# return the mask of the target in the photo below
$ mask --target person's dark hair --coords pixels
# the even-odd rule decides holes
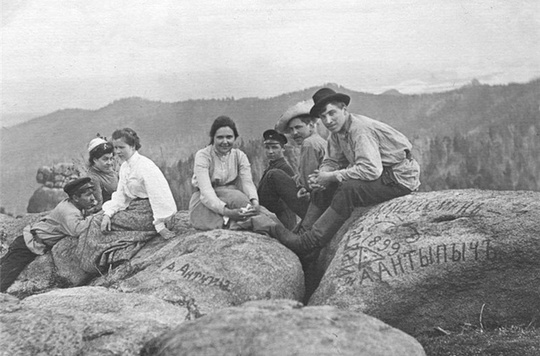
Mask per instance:
[[[330,101],[327,103],[323,105],[325,106],[322,106],[317,114],[320,115],[327,106],[327,105],[331,104],[339,108],[339,109],[343,109],[343,108],[347,107],[347,104],[343,102],[339,101]]]
[[[227,116],[218,116],[214,121],[211,127],[210,132],[210,145],[214,144],[214,137],[218,129],[222,128],[223,127],[230,127],[232,130],[234,134],[235,140],[239,135],[236,126],[235,122],[230,118]]]
[[[313,118],[311,115],[307,114],[304,114],[306,115],[300,115],[293,118],[294,119],[300,119],[301,121],[307,125],[308,125],[311,123],[315,123],[316,119],[317,118]],[[292,122],[292,119],[291,120]]]
[[[94,160],[97,159],[101,158],[102,156],[106,154],[112,153],[114,152],[114,148],[112,144],[113,143],[108,142],[107,143],[103,143],[99,145],[92,149],[89,153],[89,165],[92,166],[94,165]]]
[[[140,143],[140,139],[135,131],[130,128],[125,128],[114,131],[112,135],[112,139],[115,140],[122,138],[123,138],[126,143],[130,146],[135,147],[136,150],[140,149],[141,145]]]

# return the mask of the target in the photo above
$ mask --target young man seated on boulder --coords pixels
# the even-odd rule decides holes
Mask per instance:
[[[4,292],[8,289],[25,267],[33,261],[37,256],[45,254],[60,240],[68,236],[77,237],[88,228],[92,216],[86,212],[95,205],[96,201],[93,195],[94,187],[89,177],[82,177],[65,184],[64,190],[69,197],[60,202],[49,214],[34,224],[26,226],[23,230],[23,234],[17,237],[10,246],[7,253],[0,261],[0,292]]]
[[[284,147],[287,142],[287,138],[276,130],[270,129],[263,132],[263,142],[265,154],[268,161],[268,166],[264,171],[260,180],[257,192],[260,200],[260,204],[275,214],[280,221],[288,228],[293,228],[296,224],[296,215],[287,206],[278,193],[279,185],[291,182],[294,187],[294,182],[293,177],[295,173],[293,169],[286,160],[284,156]]]
[[[327,88],[322,88],[313,95],[314,105],[310,111],[311,115],[319,117],[331,133],[328,143],[326,155],[320,168],[309,176],[309,184],[312,190],[310,204],[304,221],[313,221],[311,225],[304,224],[305,231],[297,235],[279,224],[272,228],[271,234],[283,244],[302,257],[325,246],[357,207],[364,207],[380,203],[396,197],[407,195],[418,188],[420,167],[411,155],[412,145],[403,134],[386,124],[365,116],[349,113],[348,108],[350,97]]]
[[[317,118],[311,115],[310,111],[313,105],[313,101],[309,100],[300,102],[288,108],[282,115],[276,125],[276,129],[283,133],[289,133],[300,148],[300,154],[298,162],[298,173],[292,181],[283,175],[276,177],[278,181],[275,185],[275,192],[295,214],[304,220],[309,204],[309,200],[311,190],[308,183],[309,175],[318,169],[324,158],[327,142],[317,133],[316,126],[316,122]],[[302,221],[302,225],[311,225],[310,221]]]

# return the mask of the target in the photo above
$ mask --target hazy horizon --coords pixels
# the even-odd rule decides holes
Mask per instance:
[[[2,122],[9,115],[32,113],[45,114],[67,108],[95,110],[121,98],[134,97],[170,102],[192,99],[259,97],[266,98],[328,83],[336,83],[352,90],[377,94],[393,88],[407,94],[452,90],[476,79],[485,84],[523,83],[540,76],[540,1],[529,0],[514,4],[500,0],[464,1],[400,0],[384,3],[375,0],[355,1],[298,0],[294,1],[245,0],[229,1],[203,0],[196,2],[164,0],[150,3],[141,0],[97,1],[50,1],[45,4],[36,0],[2,0]]]

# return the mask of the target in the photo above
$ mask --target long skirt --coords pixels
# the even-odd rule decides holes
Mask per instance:
[[[80,261],[80,267],[87,272],[94,273],[100,273],[105,270],[110,266],[131,259],[145,244],[145,243],[157,235],[156,231],[153,224],[153,216],[151,207],[148,199],[137,199],[132,201],[127,209],[118,212],[112,217],[111,222],[112,231],[105,234],[101,232],[101,224],[103,217],[103,213],[95,214],[87,230],[79,238],[76,253]]]
[[[276,223],[279,221],[275,215],[262,206],[260,206],[260,214],[242,222],[230,221],[226,224],[223,216],[207,208],[200,200],[200,192],[196,191],[191,198],[189,208],[189,215],[190,221],[194,228],[201,230],[223,229],[250,230],[259,230],[260,225],[267,225],[272,223]],[[224,201],[229,209],[235,209],[247,206],[250,202],[248,197],[234,186],[223,186],[215,188],[216,194],[220,200]]]

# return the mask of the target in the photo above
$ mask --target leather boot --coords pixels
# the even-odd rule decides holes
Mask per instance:
[[[317,220],[324,212],[324,210],[316,205],[312,203],[309,204],[309,205],[305,216],[297,227],[295,227],[294,231],[298,233],[301,233],[309,230],[312,226]]]
[[[313,225],[312,228],[301,234],[295,234],[284,227],[280,224],[273,226],[270,232],[271,236],[275,237],[284,245],[299,255],[305,255],[317,249],[325,246],[333,237],[347,219],[339,214],[333,208],[328,208],[316,221]]]

